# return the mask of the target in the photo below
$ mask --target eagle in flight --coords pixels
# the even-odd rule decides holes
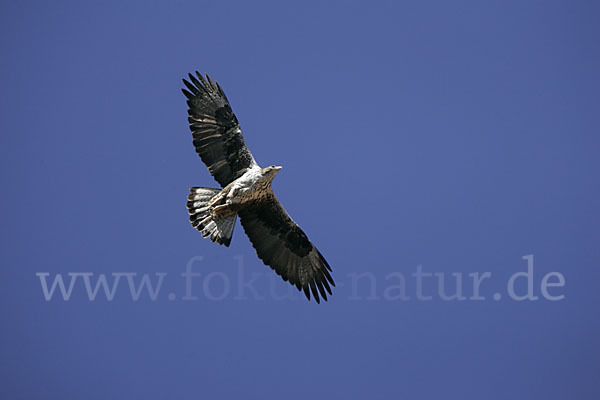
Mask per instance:
[[[323,256],[283,208],[273,192],[271,183],[281,166],[272,166],[260,168],[245,143],[238,121],[225,94],[217,82],[196,72],[196,76],[189,74],[189,80],[182,80],[187,89],[181,89],[187,100],[190,128],[192,132],[194,147],[209,171],[222,188],[192,187],[188,196],[187,208],[192,226],[212,241],[229,247],[237,215],[259,258],[285,280],[303,291],[309,301],[312,294],[318,304],[321,298],[327,301],[327,293],[332,294],[331,286],[336,286],[330,274],[331,268]]]

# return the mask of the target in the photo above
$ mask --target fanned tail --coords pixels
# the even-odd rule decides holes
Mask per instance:
[[[188,196],[187,208],[190,215],[190,221],[193,227],[202,233],[202,237],[208,237],[211,241],[223,244],[228,247],[230,244],[236,220],[237,214],[230,215],[224,218],[214,219],[211,210],[212,207],[208,204],[213,197],[220,193],[220,189],[200,187],[192,187]]]

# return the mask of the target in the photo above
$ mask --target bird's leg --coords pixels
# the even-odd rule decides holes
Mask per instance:
[[[210,207],[210,211],[214,218],[217,219],[222,218],[227,212],[228,205],[227,196],[227,190],[223,190],[217,194],[208,202],[208,206]]]
[[[225,218],[236,213],[231,207],[240,188],[235,185],[230,185],[232,186],[227,187],[217,194],[208,202],[208,206],[210,207],[213,218],[218,219]]]
[[[214,208],[218,206],[228,204],[232,204],[233,201],[239,190],[239,188],[235,185],[230,185],[222,190],[209,201],[208,205]]]

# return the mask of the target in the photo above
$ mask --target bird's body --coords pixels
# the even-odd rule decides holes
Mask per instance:
[[[325,301],[332,292],[330,286],[336,286],[330,274],[331,269],[327,262],[281,205],[272,190],[271,183],[281,167],[273,166],[262,168],[257,164],[245,143],[237,120],[222,89],[208,78],[196,73],[197,78],[190,74],[190,82],[183,80],[188,90],[182,89],[188,99],[190,127],[194,138],[194,146],[211,173],[224,189],[197,187],[190,188],[187,206],[193,226],[212,241],[229,246],[236,220],[238,216],[259,257],[280,275],[305,293],[310,300],[310,292],[318,303],[320,294]]]
[[[211,214],[213,218],[220,219],[235,214],[239,211],[256,203],[263,201],[274,195],[271,186],[272,179],[281,167],[268,167],[264,169],[256,166],[249,169],[240,177],[229,184],[210,200],[207,204],[210,208]],[[196,205],[192,204],[188,206],[194,207]]]
[[[242,206],[253,202],[262,200],[272,193],[271,182],[280,167],[269,167],[262,169],[258,166],[249,169],[239,178],[234,181],[222,190],[227,193],[225,197],[227,204]]]

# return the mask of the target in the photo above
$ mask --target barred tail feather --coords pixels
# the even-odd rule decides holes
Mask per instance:
[[[202,237],[208,237],[211,241],[223,244],[228,247],[230,244],[237,216],[236,214],[220,219],[213,219],[211,212],[211,208],[208,204],[211,199],[221,191],[218,189],[199,187],[192,187],[188,196],[187,208],[190,215],[190,221],[193,227],[202,233]]]

